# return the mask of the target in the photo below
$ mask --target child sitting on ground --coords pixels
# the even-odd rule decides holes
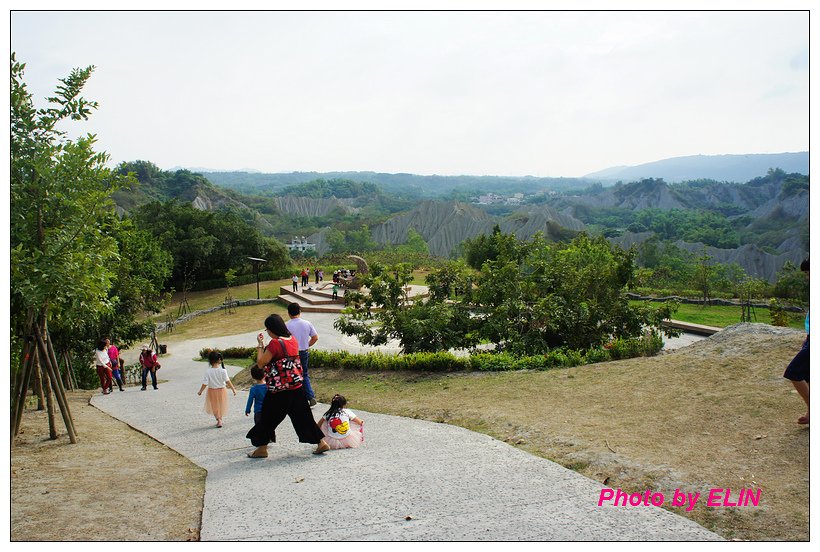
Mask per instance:
[[[331,449],[356,448],[363,442],[363,420],[357,417],[354,412],[346,408],[347,400],[337,393],[333,398],[329,409],[320,420],[318,425],[325,435],[325,440]],[[350,421],[359,426],[358,430],[352,430]]]
[[[247,417],[250,413],[252,405],[254,413],[254,423],[259,425],[261,418],[262,406],[268,387],[263,381],[264,373],[263,369],[254,364],[249,371],[254,382],[254,384],[250,389],[245,411]]]

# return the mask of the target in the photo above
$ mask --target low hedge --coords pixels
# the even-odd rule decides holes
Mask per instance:
[[[283,267],[272,270],[259,272],[259,282],[288,279],[295,273],[297,273],[301,270],[294,267]],[[190,291],[204,291],[226,287],[226,282],[224,277],[215,279],[197,281],[191,286]],[[257,283],[256,275],[251,273],[236,276],[232,283],[234,287],[248,284]]]
[[[640,338],[616,339],[602,347],[596,347],[583,351],[560,348],[551,350],[548,354],[532,356],[517,356],[504,352],[476,352],[464,357],[458,357],[448,352],[397,354],[374,352],[355,354],[343,351],[310,350],[310,365],[317,368],[375,371],[406,371],[429,372],[540,370],[583,365],[656,354],[664,347],[661,335],[648,334]],[[220,350],[224,358],[256,359],[255,347],[234,347]],[[207,358],[210,348],[200,350],[200,358]]]

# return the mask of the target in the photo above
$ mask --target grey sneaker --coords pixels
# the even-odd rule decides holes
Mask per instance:
[[[316,398],[309,398],[309,406],[312,407],[316,405],[317,403],[318,402],[314,399]]]

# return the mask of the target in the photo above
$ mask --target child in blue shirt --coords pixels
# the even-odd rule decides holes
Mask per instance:
[[[251,367],[250,373],[255,383],[249,390],[249,395],[246,407],[245,415],[248,416],[253,405],[254,411],[254,420],[256,425],[260,423],[263,402],[267,391],[267,385],[263,382],[264,372],[262,368],[255,365]]]

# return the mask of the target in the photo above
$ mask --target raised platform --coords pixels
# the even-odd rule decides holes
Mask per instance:
[[[338,298],[334,300],[332,294],[332,285],[328,286],[323,289],[317,289],[317,286],[313,285],[304,288],[300,286],[297,292],[292,291],[292,287],[281,287],[278,300],[286,305],[293,303],[299,304],[303,312],[341,313],[345,307],[344,300],[345,288],[340,287],[339,291]],[[420,296],[426,296],[429,289],[425,286],[413,285],[408,287],[410,287],[409,296],[413,297]],[[324,286],[320,283],[318,287]],[[368,292],[365,287],[364,292]]]
[[[682,330],[685,332],[699,335],[710,336],[721,330],[722,328],[715,327],[680,321],[676,320],[665,320],[663,323],[665,326]]]

